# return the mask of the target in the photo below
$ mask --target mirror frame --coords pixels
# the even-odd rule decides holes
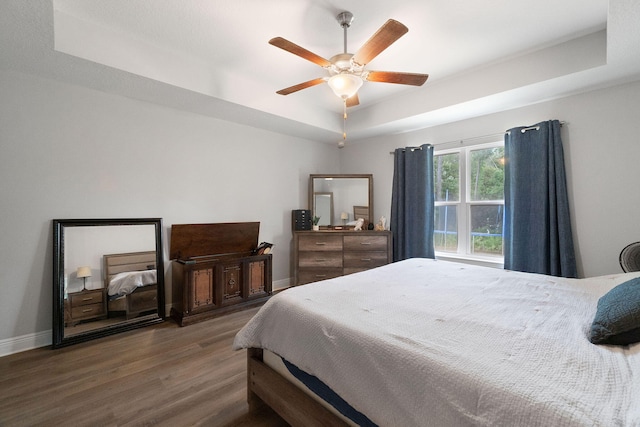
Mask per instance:
[[[52,348],[57,348],[90,340],[158,323],[163,322],[165,317],[164,263],[162,253],[162,220],[158,218],[135,218],[131,219],[59,219],[53,220],[53,332]],[[65,250],[64,245],[65,237],[64,233],[66,228],[71,227],[114,226],[124,226],[127,225],[153,225],[155,229],[155,247],[156,253],[158,318],[143,317],[139,319],[125,320],[119,323],[64,337],[64,258]]]
[[[374,222],[373,215],[373,174],[311,174],[309,178],[309,192],[308,197],[309,205],[308,203],[312,218],[315,214],[314,203],[314,178],[324,179],[328,178],[337,179],[368,179],[368,217],[370,222]],[[322,226],[329,229],[337,227],[341,229],[344,228],[338,224],[331,224],[328,226]]]

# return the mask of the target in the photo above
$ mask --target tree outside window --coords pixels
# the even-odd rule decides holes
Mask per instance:
[[[434,240],[436,251],[454,253],[462,255],[491,256],[503,256],[504,180],[504,148],[502,142],[480,146],[468,147],[434,154],[435,221]]]

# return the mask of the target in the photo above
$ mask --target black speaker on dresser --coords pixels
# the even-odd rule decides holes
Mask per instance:
[[[294,231],[311,230],[312,228],[312,224],[311,211],[309,210],[299,209],[301,210],[292,210],[292,226]]]

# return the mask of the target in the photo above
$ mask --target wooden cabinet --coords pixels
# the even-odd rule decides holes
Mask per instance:
[[[65,324],[75,325],[83,321],[103,319],[107,317],[105,289],[92,289],[90,290],[84,290],[79,292],[69,293],[65,302]]]
[[[171,257],[176,257],[172,264],[172,303],[171,316],[182,326],[208,319],[230,312],[263,304],[271,294],[272,286],[272,254],[255,255],[251,252],[257,245],[259,223],[225,223],[213,224],[172,225]]]
[[[294,285],[299,285],[362,271],[390,263],[392,259],[392,236],[390,231],[340,231],[329,230],[325,231],[294,231]]]

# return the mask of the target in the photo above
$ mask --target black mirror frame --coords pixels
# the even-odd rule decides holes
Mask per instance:
[[[131,219],[53,219],[53,336],[52,345],[54,349],[146,326],[164,321],[165,315],[164,267],[163,258],[162,233],[162,218],[135,218]],[[158,318],[150,318],[131,319],[120,323],[66,337],[64,335],[64,227],[95,226],[108,226],[111,225],[155,225],[155,237],[156,251]]]

